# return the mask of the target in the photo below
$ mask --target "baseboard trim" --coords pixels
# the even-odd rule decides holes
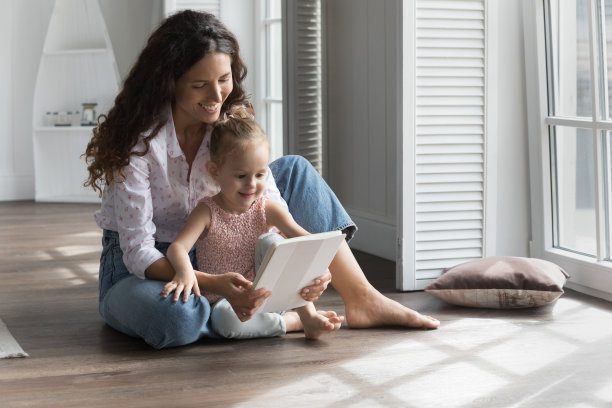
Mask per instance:
[[[379,219],[374,219],[370,218],[365,215],[346,209],[353,220],[357,225],[358,231],[350,243],[351,248],[384,258],[392,261],[396,261],[396,229],[395,225]]]
[[[34,174],[26,174],[24,175],[0,175],[0,201],[30,200],[34,198]]]

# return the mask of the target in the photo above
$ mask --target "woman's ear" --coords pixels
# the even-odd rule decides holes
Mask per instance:
[[[218,167],[216,163],[212,161],[208,161],[205,166],[207,170],[212,177],[216,179],[218,175]]]

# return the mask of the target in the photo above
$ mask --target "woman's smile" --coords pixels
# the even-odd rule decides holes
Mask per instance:
[[[203,109],[208,113],[215,113],[220,109],[221,105],[222,104],[217,103],[212,105],[205,105],[199,102],[198,101],[198,106]]]

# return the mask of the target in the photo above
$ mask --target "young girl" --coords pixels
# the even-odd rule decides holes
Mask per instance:
[[[183,301],[193,289],[197,297],[201,294],[188,252],[196,245],[197,265],[202,272],[219,275],[228,272],[240,273],[251,283],[268,246],[281,236],[275,233],[265,234],[275,227],[287,237],[294,237],[309,234],[299,226],[285,207],[271,200],[264,193],[268,176],[269,146],[264,132],[244,107],[233,107],[226,119],[219,122],[212,131],[210,145],[210,160],[205,166],[220,190],[215,196],[204,198],[195,208],[189,217],[186,224],[168,249],[167,256],[175,271],[175,278],[164,286],[162,293],[165,298],[173,291],[175,302],[183,292]],[[291,331],[304,331],[306,338],[317,339],[322,335],[339,329],[344,318],[331,311],[317,311],[311,302],[293,312],[256,314],[245,322],[236,314],[227,300],[212,292],[205,290],[204,295],[213,307],[211,312],[212,326],[216,333],[226,338],[245,338],[278,336]]]

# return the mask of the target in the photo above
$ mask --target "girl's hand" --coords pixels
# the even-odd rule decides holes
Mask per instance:
[[[184,303],[187,302],[192,289],[196,297],[201,297],[201,295],[198,283],[196,279],[195,273],[192,272],[187,274],[175,274],[174,278],[163,287],[162,294],[163,298],[167,298],[168,295],[174,291],[173,302],[177,301],[183,292],[182,300]]]
[[[322,294],[324,292],[331,281],[332,277],[328,269],[325,274],[315,279],[314,283],[312,285],[304,287],[301,292],[302,298],[307,301],[312,302],[316,301]]]
[[[244,322],[250,319],[263,303],[272,293],[264,288],[256,290],[252,290],[253,283],[248,280],[238,273],[228,272],[214,277],[218,280],[218,287],[217,292],[227,299],[239,319]]]

